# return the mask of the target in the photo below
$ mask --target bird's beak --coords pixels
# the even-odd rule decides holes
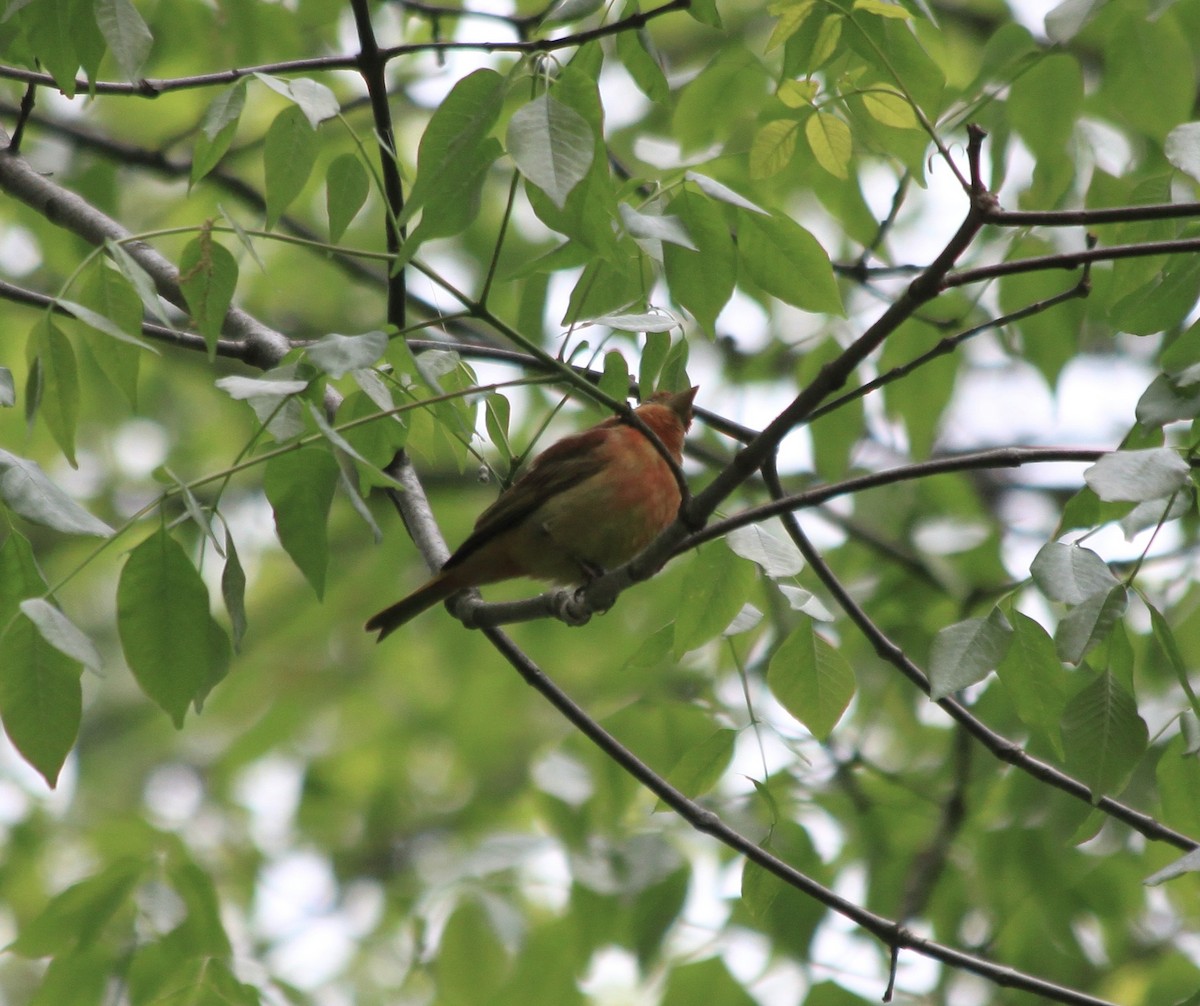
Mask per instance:
[[[699,389],[697,385],[684,391],[672,394],[665,400],[665,404],[680,417],[686,430],[690,426],[693,416],[693,401]]]

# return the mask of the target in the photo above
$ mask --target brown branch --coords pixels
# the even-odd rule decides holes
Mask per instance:
[[[367,0],[351,0],[360,46],[357,65],[366,86],[374,120],[386,206],[385,219],[385,239],[390,261],[394,261],[404,238],[404,231],[398,222],[404,206],[404,200],[386,80],[387,60],[377,44]],[[406,269],[389,270],[388,282],[387,321],[399,330],[406,326]]]
[[[136,82],[92,81],[79,77],[74,82],[77,92],[155,98],[166,92],[229,84],[257,73],[273,75],[313,71],[360,70],[360,56],[339,55],[296,59],[175,78],[144,78]],[[407,44],[380,49],[379,56],[385,63],[400,57],[423,53],[444,53],[458,51],[528,54],[554,51],[575,47],[622,32],[640,29],[657,17],[689,8],[692,0],[671,0],[663,5],[650,11],[639,12],[613,23],[558,38],[508,42],[476,41],[435,41]],[[0,79],[11,79],[62,91],[52,75],[9,65],[0,65]]]
[[[1100,999],[931,940],[920,938],[899,924],[842,897],[780,859],[722,821],[717,814],[685,796],[616,739],[582,709],[500,630],[488,627],[483,633],[524,679],[609,758],[681,816],[694,829],[712,837],[775,876],[794,889],[847,918],[880,940],[895,954],[904,949],[978,975],[1002,987],[1020,989],[1051,1001],[1080,1006],[1111,1006]]]
[[[141,333],[149,339],[189,351],[205,353],[208,347],[204,337],[198,334],[174,329],[144,320],[141,325]],[[0,280],[0,299],[52,312],[63,317],[76,318],[73,314],[53,297]],[[250,354],[246,343],[222,339],[217,342],[215,352],[217,356],[246,362]]]
[[[1200,253],[1200,237],[1162,241],[1110,246],[1093,246],[1077,251],[1069,251],[1020,259],[967,269],[947,274],[944,279],[944,287],[948,289],[1011,275],[1055,269],[1073,269],[1096,262],[1161,255]]]

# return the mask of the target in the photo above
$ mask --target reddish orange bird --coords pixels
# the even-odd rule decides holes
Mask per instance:
[[[524,576],[565,584],[585,582],[602,570],[615,568],[635,556],[676,519],[681,500],[678,485],[667,463],[640,429],[615,416],[583,432],[563,438],[539,454],[524,473],[477,520],[472,533],[427,583],[366,622],[366,630],[379,632],[379,641],[431,606],[464,589]],[[681,462],[684,436],[691,425],[696,386],[680,393],[658,392],[634,412],[655,433],[677,464]]]

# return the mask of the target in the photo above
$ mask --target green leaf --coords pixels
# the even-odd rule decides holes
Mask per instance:
[[[1176,127],[1168,134],[1164,146],[1164,154],[1173,166],[1189,175],[1195,180],[1200,180],[1200,122],[1187,122]]]
[[[0,663],[0,715],[7,735],[21,756],[41,774],[49,786],[54,787],[60,770],[78,734],[82,708],[80,677],[81,665],[46,640],[43,634],[23,610],[0,636],[0,646],[5,657]],[[0,570],[6,571],[13,560],[7,545],[0,555]]]
[[[334,117],[340,112],[340,106],[334,93],[329,87],[310,78],[298,78],[284,79],[275,77],[256,71],[255,77],[272,89],[296,104],[305,116],[313,130],[317,129],[321,122]]]
[[[1200,264],[1191,256],[1180,256],[1168,260],[1162,270],[1154,274],[1148,282],[1119,299],[1111,308],[1110,322],[1115,328],[1137,335],[1152,335],[1167,329],[1174,328],[1186,319],[1200,294]]]
[[[36,993],[29,1002],[29,1006],[100,1006],[104,1001],[105,987],[115,966],[108,948],[91,946],[80,952],[67,952],[54,957],[48,964]]]
[[[777,215],[766,217],[754,213],[740,212],[738,216],[738,249],[741,262],[750,278],[767,293],[804,310],[842,315],[844,311],[828,256],[817,240],[804,228],[789,218]]]
[[[190,176],[190,184],[194,185],[208,174],[217,165],[228,150],[236,134],[246,98],[246,81],[242,79],[217,94],[208,107],[194,148]]]
[[[1200,416],[1200,385],[1195,384],[1184,386],[1180,385],[1169,375],[1159,374],[1144,391],[1137,404],[1135,413],[1138,422],[1145,426],[1161,426],[1177,420],[1190,420]]]
[[[883,125],[901,129],[916,129],[919,124],[909,100],[899,93],[879,89],[866,92],[862,98],[864,107],[871,116]]]
[[[1013,634],[1007,652],[996,668],[998,677],[1011,699],[1022,722],[1048,740],[1061,758],[1065,754],[1060,732],[1061,717],[1067,702],[1069,681],[1056,652],[1054,642],[1044,628],[1030,617],[1015,610],[1012,614]]]
[[[721,634],[741,610],[752,588],[755,577],[754,567],[737,556],[721,543],[711,543],[699,548],[691,560],[681,588],[675,625],[674,652],[679,657]]]
[[[144,307],[157,317],[166,328],[174,330],[175,326],[171,316],[164,305],[160,302],[154,281],[147,272],[130,254],[120,242],[107,238],[104,246],[120,272],[129,282],[137,293]],[[148,344],[138,343],[156,353],[158,352]]]
[[[1040,549],[1030,566],[1030,572],[1039,589],[1050,599],[1070,604],[1078,604],[1098,593],[1108,591],[1118,583],[1107,564],[1094,551],[1078,545],[1050,541]]]
[[[1139,501],[1165,498],[1179,490],[1188,480],[1190,465],[1174,450],[1163,447],[1140,450],[1121,450],[1104,455],[1084,472],[1085,483],[1104,501]]]
[[[108,378],[134,407],[137,402],[137,383],[143,343],[140,338],[143,315],[143,305],[136,290],[125,276],[98,258],[80,294],[83,303],[99,315],[109,320],[126,338],[115,340],[91,340],[88,344],[93,357]]]
[[[1149,602],[1145,602],[1151,616],[1151,625],[1154,638],[1179,682],[1182,691],[1186,695],[1195,715],[1200,718],[1200,702],[1189,678],[1188,668],[1169,623],[1161,611]]]
[[[828,113],[818,112],[808,118],[805,124],[805,135],[817,163],[836,178],[845,179],[849,177],[849,166],[852,154],[853,143],[849,126],[839,118]]]
[[[75,456],[75,438],[78,416],[80,391],[75,353],[67,337],[56,324],[49,313],[42,313],[31,334],[28,355],[31,360],[35,357],[40,361],[42,385],[40,412],[47,426],[72,468],[78,467]]]
[[[45,0],[27,6],[7,5],[6,16],[18,10],[30,43],[36,52],[38,60],[51,75],[58,86],[69,99],[75,95],[75,76],[80,64],[80,58],[74,44],[74,34],[71,30],[72,13],[70,0]]]
[[[30,521],[69,534],[81,534],[108,537],[113,534],[112,529],[82,508],[48,478],[36,462],[22,458],[0,449],[0,498],[16,513]]]
[[[993,608],[986,618],[971,618],[945,627],[936,634],[931,650],[929,674],[932,700],[937,701],[981,680],[997,667],[1004,657],[1012,639],[1013,629],[999,608]]]
[[[95,17],[101,32],[126,79],[132,81],[138,79],[149,55],[153,40],[151,32],[131,0],[95,0]]]
[[[57,956],[78,947],[85,949],[96,941],[104,928],[118,911],[129,904],[133,890],[150,864],[139,857],[123,856],[112,862],[99,872],[70,886],[53,897],[41,913],[21,928],[12,948],[16,953],[32,958]]]
[[[812,106],[820,88],[819,81],[812,79],[787,79],[782,82],[777,90],[776,95],[783,104],[792,109],[803,109]]]
[[[755,1006],[756,1001],[739,982],[732,977],[719,955],[696,963],[685,964],[670,969],[666,990],[661,1001],[661,1006],[694,1006],[698,1003],[705,1003],[714,1006]]]
[[[1167,499],[1149,500],[1138,504],[1128,513],[1117,522],[1127,541],[1132,541],[1143,530],[1160,526],[1189,515],[1195,511],[1195,496],[1191,485],[1184,488]]]
[[[603,372],[599,386],[601,391],[619,400],[624,400],[629,393],[630,377],[627,362],[622,353],[616,350],[611,350],[605,354]]]
[[[504,79],[493,70],[479,69],[460,79],[439,105],[425,129],[418,150],[416,177],[399,222],[404,223],[435,194],[448,188],[459,189],[465,184],[498,117],[504,99]]]
[[[232,641],[234,650],[238,651],[247,626],[245,607],[246,576],[243,569],[230,532],[226,527],[225,554],[226,561],[222,572],[221,581],[222,595],[232,628]]]
[[[685,188],[670,205],[669,210],[682,221],[697,250],[674,244],[667,244],[663,249],[664,268],[672,297],[679,305],[693,314],[708,335],[714,335],[717,317],[732,295],[735,286],[737,271],[736,250],[724,212],[712,200]]]
[[[210,360],[214,359],[219,338],[238,281],[238,266],[233,256],[224,246],[212,239],[210,232],[205,231],[184,248],[180,262],[180,285],[195,324],[203,336],[207,345]]]
[[[695,184],[703,193],[716,200],[730,205],[766,216],[770,216],[769,212],[725,185],[709,177],[689,170],[685,175],[685,179]]]
[[[352,221],[364,204],[369,192],[369,177],[358,157],[353,154],[344,154],[335,158],[329,165],[326,175],[326,201],[329,224],[330,240],[334,242],[339,241]]]
[[[667,781],[687,796],[694,799],[708,792],[720,779],[732,759],[737,732],[729,729],[722,729],[715,732],[702,743],[685,751],[667,775]]]
[[[317,134],[301,107],[293,106],[284,109],[273,121],[266,134],[263,153],[265,174],[266,225],[269,230],[274,227],[282,214],[304,188],[314,165],[318,149]]]
[[[1128,600],[1126,588],[1119,584],[1110,589],[1092,595],[1070,611],[1059,624],[1055,633],[1056,648],[1060,659],[1066,662],[1076,664],[1095,646],[1107,638],[1114,626],[1124,613]]]
[[[848,705],[856,689],[854,673],[848,661],[826,640],[814,632],[811,620],[806,618],[789,635],[771,658],[768,669],[767,682],[772,693],[788,712],[807,727],[817,740],[826,740]]]
[[[790,163],[795,152],[801,127],[800,123],[797,119],[787,118],[773,120],[761,126],[755,135],[749,154],[750,178],[758,180],[769,178],[781,171]]]
[[[746,123],[748,109],[758,109],[771,86],[771,81],[760,60],[741,43],[722,46],[700,72],[682,88],[677,98],[672,123],[674,138],[688,152],[706,147],[718,140],[726,140],[736,125]]]
[[[578,112],[548,94],[543,94],[518,110],[510,121],[506,136],[506,146],[522,175],[541,190],[560,210],[564,208],[569,194],[586,176],[595,154],[595,139],[591,126]]]
[[[798,2],[788,4],[780,9],[776,5],[772,5],[771,11],[779,13],[779,19],[776,23],[765,47],[765,51],[769,52],[783,44],[798,31],[808,17],[816,8],[815,0],[798,0]]]
[[[856,13],[861,12],[887,18],[902,20],[909,20],[913,16],[902,6],[882,0],[854,0],[853,9]]]
[[[388,345],[387,335],[378,329],[357,335],[328,334],[306,348],[305,352],[308,358],[316,367],[335,378],[340,378],[353,370],[369,367],[378,361],[386,352]]]
[[[132,551],[122,571],[117,589],[118,629],[127,663],[143,691],[169,715],[177,728],[181,728],[189,705],[195,705],[197,712],[211,689],[226,674],[230,657],[229,639],[210,614],[208,593],[201,576],[183,549],[162,527]]]
[[[696,247],[682,222],[676,216],[641,213],[625,203],[621,203],[618,207],[621,220],[628,234],[635,239],[644,250],[650,251],[651,247],[659,252],[652,257],[662,260],[660,243],[665,242],[695,251]]]
[[[72,660],[95,672],[101,671],[102,659],[91,639],[69,620],[66,615],[43,598],[31,597],[20,602],[20,610],[34,625],[44,640],[54,648]]]
[[[449,1006],[467,1006],[485,999],[500,985],[511,965],[510,960],[492,919],[484,904],[472,896],[461,900],[442,932],[434,962],[439,998]]]
[[[665,106],[670,101],[670,85],[659,61],[651,50],[651,43],[647,33],[640,31],[622,31],[617,36],[616,42],[617,56],[640,90],[652,101]],[[623,16],[629,16],[637,11],[637,3],[631,0],[625,6]]]
[[[1073,55],[1051,52],[1013,80],[1007,104],[1011,121],[1035,155],[1041,158],[1061,156],[1068,146],[1076,127],[1084,95],[1084,85],[1079,60]]]
[[[338,478],[338,464],[329,452],[312,446],[271,458],[266,465],[263,482],[265,492],[274,512],[277,533],[284,548],[312,586],[318,598],[323,596],[328,558],[327,520]]]
[[[716,0],[692,0],[687,7],[688,13],[697,21],[708,26],[718,29],[722,28],[723,24],[717,7]]]
[[[1138,714],[1135,700],[1109,672],[1099,675],[1069,702],[1063,715],[1062,732],[1069,768],[1091,789],[1093,801],[1104,795],[1115,794],[1129,777],[1146,748],[1148,737],[1147,726]]]

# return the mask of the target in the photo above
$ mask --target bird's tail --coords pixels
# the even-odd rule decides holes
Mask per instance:
[[[381,641],[405,623],[463,588],[460,577],[453,575],[453,572],[441,572],[415,591],[394,604],[372,616],[366,623],[365,628],[368,632],[378,631],[379,635],[377,641]]]

